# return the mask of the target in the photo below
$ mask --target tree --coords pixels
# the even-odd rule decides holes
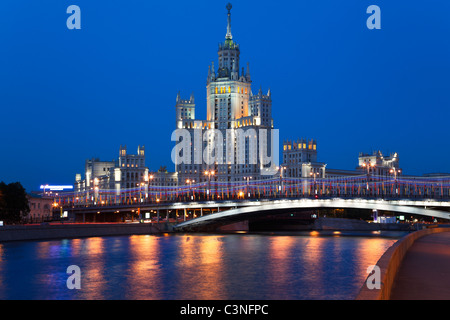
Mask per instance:
[[[0,182],[0,220],[1,220],[8,224],[16,223],[20,223],[24,217],[26,217],[30,211],[27,195],[25,190],[22,185],[18,182],[7,184]]]

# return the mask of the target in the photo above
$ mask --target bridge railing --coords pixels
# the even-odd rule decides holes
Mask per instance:
[[[446,200],[450,199],[450,177],[430,178],[417,178],[401,177],[393,178],[382,176],[363,176],[357,176],[334,178],[276,178],[264,180],[251,180],[244,182],[234,183],[215,181],[211,181],[179,186],[159,186],[141,185],[135,188],[130,188],[118,191],[114,189],[98,189],[80,190],[72,192],[61,193],[54,197],[54,206],[96,206],[129,205],[141,203],[185,202],[190,201],[218,200],[259,199],[290,198],[321,198],[336,197],[353,198],[358,197],[392,199],[425,199]]]

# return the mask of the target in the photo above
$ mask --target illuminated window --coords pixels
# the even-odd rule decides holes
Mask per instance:
[[[287,145],[284,145],[283,148],[285,151],[287,149]]]
[[[291,145],[288,145],[288,150],[291,150]]]
[[[215,87],[215,93],[218,94],[218,87]]]
[[[245,94],[247,94],[247,88],[245,88]]]
[[[313,145],[313,150],[316,150],[316,144]]]
[[[306,143],[303,143],[303,149],[306,149]]]
[[[229,86],[228,89],[228,93],[231,93],[231,86]]]

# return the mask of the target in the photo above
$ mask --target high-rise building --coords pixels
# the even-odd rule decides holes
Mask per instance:
[[[175,163],[179,183],[184,185],[188,181],[194,180],[199,182],[210,180],[221,182],[237,182],[252,179],[260,179],[266,176],[265,171],[270,165],[273,169],[274,162],[268,164],[267,157],[273,157],[271,140],[273,135],[272,100],[270,88],[265,95],[260,87],[258,94],[253,94],[251,86],[252,82],[249,63],[245,67],[240,68],[240,47],[233,38],[231,30],[231,4],[227,4],[227,30],[224,42],[220,43],[218,49],[218,65],[216,70],[214,62],[209,66],[206,84],[206,120],[196,120],[194,97],[192,93],[189,100],[182,100],[178,92],[176,103],[176,129],[186,129],[191,138],[191,147],[183,161]]]

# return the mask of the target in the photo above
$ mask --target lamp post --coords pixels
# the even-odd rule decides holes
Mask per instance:
[[[401,170],[400,169],[392,168],[389,172],[394,175],[394,181],[395,195],[398,196],[398,192],[397,179],[397,175],[401,173]]]
[[[99,180],[98,178],[94,178],[93,180],[94,184],[94,205],[96,205],[98,201],[99,195]]]
[[[319,174],[319,172],[310,172],[310,176],[312,176],[314,180],[313,179],[314,183],[314,195],[317,199],[317,195],[316,180],[316,176],[320,175]]]
[[[248,189],[249,187],[249,180],[253,178],[251,177],[244,177],[245,180],[246,178],[246,191],[248,198],[250,198],[250,194]]]
[[[140,202],[142,203],[143,202],[142,195],[142,187],[146,184],[142,182],[141,184],[140,182]]]
[[[368,162],[364,161],[364,164],[363,162],[362,167],[367,169],[367,184],[366,188],[367,192],[367,196],[369,196],[370,190],[369,184],[370,178],[370,169],[375,167],[375,163],[373,163],[369,160]]]
[[[150,193],[150,186],[154,177],[151,173],[148,177],[148,185],[147,192]],[[152,201],[151,198],[151,194],[150,197],[150,201]]]
[[[211,176],[214,175],[214,171],[212,170],[208,171],[207,169],[204,174],[206,175],[204,176],[208,176],[208,190],[207,195],[208,193],[208,199],[210,198],[211,188]]]
[[[190,182],[191,182],[190,179],[186,179],[186,184],[188,184],[189,185],[188,194],[188,199],[190,195]]]
[[[286,168],[286,166],[280,166],[280,181],[279,190],[280,196],[281,198],[281,193],[283,190],[283,172]]]
[[[196,180],[193,180],[187,179],[186,182],[189,186],[188,197],[191,197],[191,200],[193,200],[193,194],[192,196],[190,195],[191,189],[191,184],[196,182],[194,181]]]

